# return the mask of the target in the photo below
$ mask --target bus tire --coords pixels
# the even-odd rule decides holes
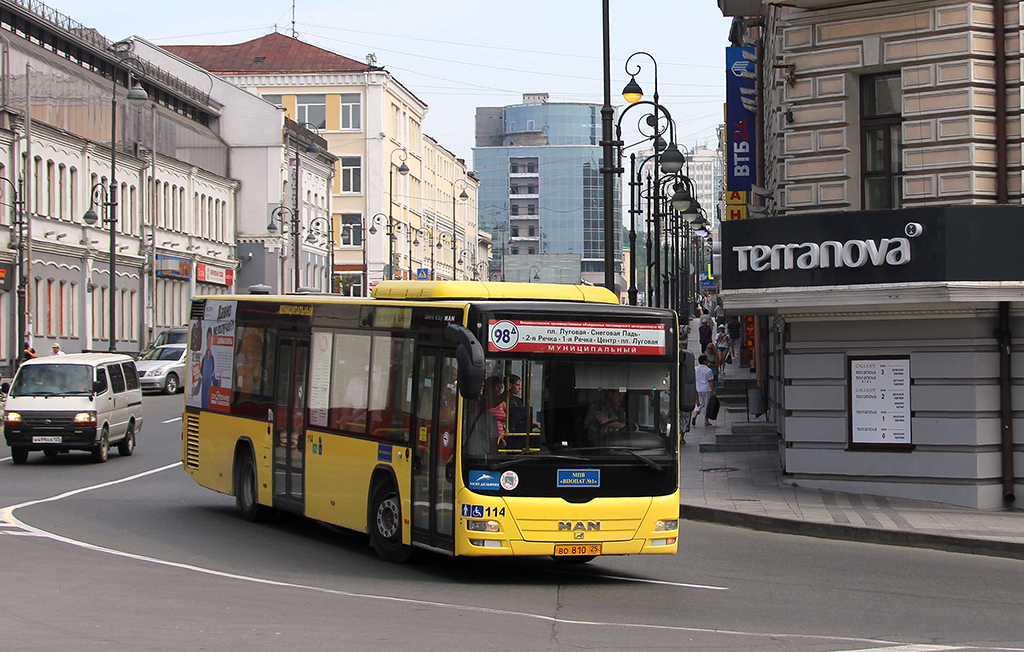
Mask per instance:
[[[402,518],[399,494],[391,482],[381,482],[376,484],[371,495],[368,527],[371,544],[381,559],[394,563],[404,563],[411,557],[411,547],[402,544]]]
[[[236,468],[234,476],[234,492],[236,499],[236,504],[244,520],[251,522],[260,522],[266,520],[270,514],[270,508],[258,503],[258,477],[255,462],[250,451],[244,451],[236,464]]]

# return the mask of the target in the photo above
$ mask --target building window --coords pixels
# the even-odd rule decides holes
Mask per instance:
[[[861,135],[862,151],[861,164],[862,184],[862,206],[864,210],[900,208],[902,202],[901,137],[902,107],[901,74],[897,73],[863,76],[861,80]]]
[[[310,123],[319,129],[326,129],[326,96],[323,94],[301,94],[296,96],[296,120],[299,124]]]
[[[278,106],[283,108],[283,98],[281,94],[262,94],[261,98],[270,103]]]
[[[519,213],[519,206],[514,204],[510,206],[511,215],[518,215]]]
[[[348,193],[357,193],[361,192],[361,161],[360,157],[340,157],[340,176],[341,192]]]
[[[340,129],[352,129],[356,130],[361,128],[361,116],[360,95],[357,93],[346,94],[340,94]]]
[[[362,247],[362,216],[359,214],[341,214],[340,219],[341,224],[340,231],[340,241],[342,246],[349,246]]]

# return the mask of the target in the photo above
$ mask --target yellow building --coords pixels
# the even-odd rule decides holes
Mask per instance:
[[[290,118],[324,138],[337,159],[331,205],[336,289],[344,294],[363,295],[379,281],[388,278],[473,278],[469,260],[475,261],[479,243],[477,231],[477,181],[463,161],[422,132],[427,105],[379,65],[356,61],[279,33],[273,33],[242,44],[211,46],[167,46],[167,50],[274,104],[280,105]],[[268,205],[277,202],[269,188]]]

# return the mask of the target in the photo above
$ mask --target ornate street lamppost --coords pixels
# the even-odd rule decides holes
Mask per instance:
[[[369,234],[374,235],[378,232],[376,225],[380,224],[384,225],[386,219],[386,236],[388,239],[388,262],[383,274],[390,280],[393,276],[393,259],[394,225],[392,217],[383,213],[377,213],[371,219],[372,224],[369,230]]]
[[[328,286],[327,293],[334,293],[334,248],[335,244],[332,220],[324,216],[315,216],[310,220],[306,242],[312,244],[318,240],[317,234],[314,233],[314,226],[322,224],[326,225],[328,244],[328,269],[327,278]]]
[[[28,285],[27,270],[27,245],[25,233],[26,218],[24,211],[23,179],[19,178],[17,185],[5,177],[0,177],[0,179],[11,186],[13,197],[10,203],[15,209],[14,218],[11,223],[17,227],[18,273],[18,283],[16,292],[18,321],[17,326],[18,352],[14,359],[17,366],[22,358],[22,349],[27,345],[28,339],[26,316],[28,312],[27,301],[27,289]]]
[[[528,277],[528,282],[531,283],[534,281],[540,281],[539,272],[540,267],[536,266],[531,266],[529,270]]]
[[[118,71],[116,65],[112,70],[110,172],[109,190],[104,189],[102,183],[95,184],[90,193],[90,207],[83,216],[83,221],[90,226],[96,224],[99,218],[93,207],[99,205],[107,210],[102,222],[109,225],[109,352],[116,352],[116,255],[117,251],[116,236],[117,211],[118,201],[116,173],[117,129],[117,85]],[[126,96],[129,102],[136,106],[141,106],[150,99],[138,80],[133,84],[133,73],[128,70],[126,85],[129,89]],[[119,62],[142,68],[142,64],[127,51],[130,44],[123,42],[112,44],[112,50],[119,55],[125,55]]]
[[[267,228],[268,233],[275,234],[278,230],[277,222],[281,223],[281,231],[283,236],[286,233],[285,228],[286,224],[290,224],[291,233],[293,234],[295,251],[293,254],[293,260],[295,268],[294,277],[295,283],[293,291],[297,291],[300,285],[299,255],[298,257],[299,235],[300,226],[298,212],[284,205],[278,205],[272,210],[269,222]],[[284,278],[282,278],[282,285],[284,285]],[[285,291],[282,286],[282,293]]]
[[[400,152],[400,164],[397,168],[398,173],[404,176],[409,174],[410,168],[406,165],[407,154],[404,148],[397,148],[391,151],[389,166],[389,197],[388,220],[388,237],[393,239],[394,235],[393,216],[394,196],[393,192],[394,172],[395,168],[394,161],[394,153]],[[394,279],[394,268],[391,251],[391,245],[389,240],[389,279]],[[374,233],[372,227],[370,233]]]
[[[465,201],[469,199],[469,195],[466,191],[469,185],[464,179],[456,179],[452,185],[452,217],[453,221],[452,236],[452,279],[456,281],[457,275],[457,242],[456,197],[455,190],[461,183],[463,188],[461,194],[458,195],[458,199]]]
[[[291,140],[295,148],[295,181],[293,185],[293,196],[292,217],[293,224],[294,268],[294,290],[298,290],[301,285],[301,273],[300,256],[301,250],[298,224],[301,220],[301,195],[300,191],[301,179],[300,143],[290,130],[286,130],[286,140]],[[295,123],[300,128],[305,129],[313,133],[314,137],[304,148],[305,153],[313,155],[321,154],[322,150],[316,142],[320,137],[318,127],[311,123]],[[269,227],[273,224],[273,218],[267,230],[274,232]]]

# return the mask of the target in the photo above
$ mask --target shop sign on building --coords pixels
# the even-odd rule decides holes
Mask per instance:
[[[197,282],[215,284],[229,286],[233,286],[233,274],[234,270],[200,263],[196,264],[196,278]]]
[[[187,259],[158,254],[156,256],[156,275],[159,277],[183,279],[190,279],[192,274],[192,262]]]

